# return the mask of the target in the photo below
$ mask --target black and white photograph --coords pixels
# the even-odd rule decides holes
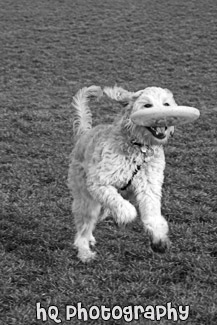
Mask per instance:
[[[60,0],[0,0],[0,236],[0,324],[5,325],[105,325],[166,325],[175,324],[198,325],[217,325],[217,12],[216,0]]]

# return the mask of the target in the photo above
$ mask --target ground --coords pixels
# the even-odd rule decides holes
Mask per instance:
[[[82,320],[67,321],[65,317],[65,305],[75,305],[79,302],[87,309],[94,305],[100,306],[165,305],[170,301],[175,307],[190,305],[189,319],[184,324],[211,325],[217,324],[217,211],[216,196],[217,188],[216,171],[217,149],[216,131],[217,119],[216,91],[217,51],[216,42],[217,26],[216,21],[217,9],[215,0],[163,1],[135,0],[39,0],[19,1],[5,0],[1,2],[0,21],[0,94],[1,131],[0,246],[0,302],[2,325],[12,325],[56,324],[53,320],[36,320],[36,303],[40,302],[42,307],[57,306],[62,324],[84,324]],[[85,265],[78,261],[73,245],[74,227],[70,209],[71,199],[66,185],[69,156],[73,146],[71,99],[80,87],[92,85],[111,86],[116,83],[130,90],[136,90],[149,86],[167,87],[173,92],[178,103],[195,107],[201,110],[201,118],[193,124],[176,128],[175,137],[165,149],[167,163],[163,193],[162,210],[170,225],[171,250],[161,256],[152,252],[139,220],[123,228],[119,228],[111,218],[99,224],[95,233],[98,257],[95,262]],[[93,106],[95,123],[112,121],[118,108],[104,103]],[[165,316],[158,322],[141,318],[134,320],[129,324],[173,324]],[[123,318],[119,320],[88,320],[87,324],[126,324]]]

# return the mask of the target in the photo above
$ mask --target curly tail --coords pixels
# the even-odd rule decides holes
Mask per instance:
[[[79,90],[75,96],[74,95],[72,105],[75,109],[74,119],[73,126],[73,131],[75,136],[78,137],[88,130],[92,129],[92,115],[88,105],[89,98],[94,97],[98,98],[102,96],[103,94],[101,87],[92,85],[94,86],[86,87],[85,87]]]

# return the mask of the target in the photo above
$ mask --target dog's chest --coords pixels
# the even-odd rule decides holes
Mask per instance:
[[[133,178],[140,170],[141,169],[147,165],[154,155],[154,151],[149,151],[146,147],[142,147],[140,148],[133,148],[129,150],[122,155],[122,163],[119,170],[119,177],[117,178],[117,182],[116,186],[120,189],[126,189],[130,185]]]
[[[124,155],[126,162],[130,167],[130,168],[134,168],[136,164],[136,166],[140,166],[144,164],[149,162],[157,153],[157,149],[146,145],[141,145],[135,144],[132,146],[123,148],[123,152],[122,154]]]

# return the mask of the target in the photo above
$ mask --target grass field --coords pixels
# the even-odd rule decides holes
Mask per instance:
[[[164,1],[158,0],[36,0],[0,0],[0,102],[1,126],[0,251],[0,316],[2,325],[16,325],[56,324],[53,320],[36,320],[36,303],[40,302],[45,309],[54,304],[58,309],[61,324],[126,324],[125,319],[104,321],[100,319],[86,321],[73,319],[66,321],[65,306],[80,303],[87,309],[94,305],[107,307],[140,305],[145,306],[165,305],[170,301],[174,307],[190,305],[189,317],[184,324],[217,325],[217,181],[216,177],[217,143],[216,135],[217,115],[216,95],[217,91],[217,48],[216,44],[217,26],[216,22],[217,8],[215,0]],[[71,100],[73,95],[80,87],[94,84],[104,86],[111,86],[116,83],[133,91],[152,85],[170,88],[179,104],[197,107],[201,112],[201,118],[194,124],[177,128],[173,139],[165,149],[167,165],[163,191],[162,210],[170,225],[171,250],[163,255],[153,254],[139,220],[123,228],[118,228],[112,218],[100,223],[95,232],[98,256],[95,262],[85,265],[78,261],[73,245],[74,227],[70,209],[71,199],[66,185],[69,155],[73,147]],[[104,103],[93,107],[95,122],[111,122],[115,115],[115,108]],[[141,318],[129,324],[164,324],[180,323],[163,318],[159,322]]]

